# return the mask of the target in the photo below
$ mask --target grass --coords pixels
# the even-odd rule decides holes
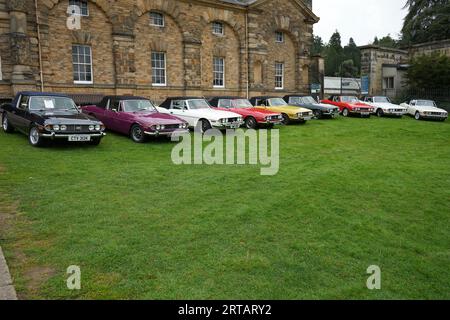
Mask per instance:
[[[409,119],[370,119],[342,118],[328,121],[313,121],[303,126],[282,127],[280,131],[280,171],[275,177],[259,176],[259,166],[174,166],[170,157],[173,144],[162,141],[141,145],[132,143],[128,138],[110,133],[99,147],[69,146],[36,149],[29,146],[25,136],[0,134],[0,206],[4,214],[0,244],[5,252],[21,298],[80,299],[419,299],[450,299],[450,122],[420,122]],[[82,274],[82,290],[69,292],[66,287],[66,268],[71,265],[80,265]],[[373,264],[380,266],[382,273],[382,290],[371,291],[366,288],[366,269]]]

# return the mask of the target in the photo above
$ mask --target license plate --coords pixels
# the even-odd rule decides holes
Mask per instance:
[[[366,116],[370,115],[370,113],[368,112],[362,112],[361,115]]]
[[[88,135],[72,135],[68,137],[68,141],[73,142],[86,142],[91,140],[91,137]]]
[[[231,129],[236,129],[240,127],[240,124],[238,123],[234,123],[232,124],[231,125]]]
[[[307,121],[312,119],[312,117],[311,116],[302,117],[304,118],[302,119]]]

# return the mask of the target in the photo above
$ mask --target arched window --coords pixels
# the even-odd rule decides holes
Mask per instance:
[[[224,34],[224,27],[223,23],[219,22],[213,22],[212,25],[212,32],[213,34],[223,36]]]

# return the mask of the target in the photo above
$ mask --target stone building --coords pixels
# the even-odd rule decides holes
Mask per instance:
[[[371,95],[382,94],[394,98],[401,94],[405,87],[405,73],[408,68],[408,64],[411,59],[417,56],[434,53],[435,52],[446,55],[450,57],[450,40],[444,40],[413,45],[409,48],[403,49],[386,48],[375,45],[361,46],[361,62],[362,66],[361,73],[368,76],[370,85],[369,92]]]
[[[170,95],[240,95],[275,94],[279,95],[308,91],[310,80],[311,48],[313,26],[319,19],[312,11],[312,1],[290,0],[43,0],[0,0],[0,96],[9,97],[21,90],[38,90],[85,94],[131,94],[147,96],[159,102]]]

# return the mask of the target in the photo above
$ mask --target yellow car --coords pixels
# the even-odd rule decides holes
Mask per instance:
[[[250,101],[255,108],[263,109],[272,111],[277,113],[281,113],[283,117],[282,123],[286,125],[292,122],[297,122],[304,123],[309,120],[313,119],[313,114],[312,110],[296,106],[292,106],[287,104],[283,98],[277,97],[263,96],[250,98]]]

